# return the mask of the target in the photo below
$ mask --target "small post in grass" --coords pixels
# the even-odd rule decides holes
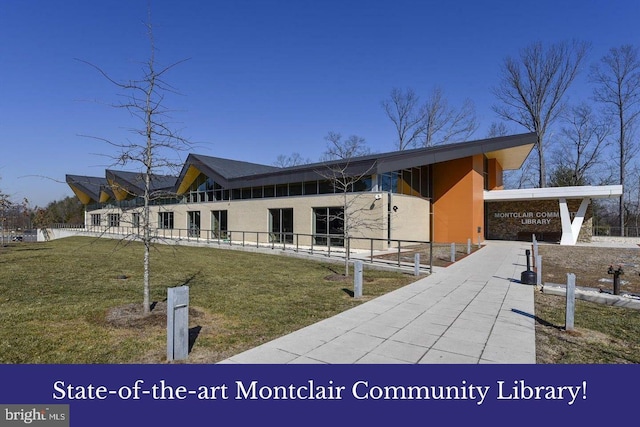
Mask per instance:
[[[167,301],[167,361],[180,360],[184,360],[188,358],[189,338],[188,323],[189,301],[189,286],[178,286],[180,287],[168,288]]]
[[[361,298],[362,296],[363,270],[363,265],[362,261],[354,261],[354,298]]]
[[[575,274],[571,273],[567,273],[566,298],[566,311],[565,330],[569,331],[574,329],[575,303]]]
[[[537,285],[538,287],[542,286],[542,256],[538,255],[534,258],[536,259],[535,266],[536,264],[537,281]]]
[[[456,261],[456,258],[455,253],[456,255],[455,243],[451,243],[450,255],[450,259],[452,263]]]

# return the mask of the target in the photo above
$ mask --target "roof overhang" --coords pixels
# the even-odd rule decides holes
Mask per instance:
[[[533,148],[535,143],[531,143],[529,144],[496,150],[485,153],[486,157],[489,159],[496,159],[501,166],[503,170],[519,170]]]
[[[555,187],[522,189],[500,190],[484,191],[484,200],[489,202],[494,201],[553,200],[566,199],[582,199],[587,198],[591,199],[600,198],[617,198],[623,194],[623,185],[607,185],[605,186],[587,186]]]
[[[503,170],[519,169],[533,148],[537,140],[537,135],[533,133],[522,134],[490,138],[486,139],[403,151],[385,154],[378,157],[378,173],[384,173],[419,166],[444,162],[479,155],[485,155],[489,158],[495,158],[502,166]]]
[[[97,202],[100,198],[100,188],[107,183],[106,178],[74,175],[66,175],[66,182],[81,202],[82,204],[87,205],[93,202]]]

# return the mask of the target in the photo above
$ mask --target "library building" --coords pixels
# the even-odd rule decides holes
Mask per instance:
[[[520,169],[534,147],[537,135],[529,133],[371,155],[284,168],[190,153],[178,176],[153,175],[146,186],[145,175],[135,171],[106,170],[101,177],[66,175],[66,182],[85,207],[85,229],[96,231],[127,234],[140,229],[147,186],[150,218],[153,236],[190,239],[276,242],[286,244],[343,246],[347,237],[351,249],[385,249],[401,242],[476,243],[486,239],[509,240],[530,240],[534,233],[538,240],[570,245],[591,239],[591,199],[617,197],[623,193],[619,185],[543,188],[504,190],[503,171]]]

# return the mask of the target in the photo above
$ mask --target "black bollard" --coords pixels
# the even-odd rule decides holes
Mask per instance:
[[[520,280],[522,284],[533,285],[537,284],[537,278],[535,272],[531,271],[530,268],[530,250],[527,249],[525,252],[526,256],[526,262],[527,270],[522,272],[521,275],[521,280]]]

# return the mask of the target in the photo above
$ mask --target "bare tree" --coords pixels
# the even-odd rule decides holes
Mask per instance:
[[[4,247],[5,243],[5,237],[7,214],[9,209],[11,205],[11,202],[9,196],[0,190],[0,219],[1,241],[1,245],[0,247]]]
[[[431,93],[424,106],[424,120],[422,136],[422,146],[429,147],[434,145],[465,141],[477,130],[477,124],[474,103],[470,100],[465,100],[460,108],[451,107],[441,88],[436,87]]]
[[[357,135],[352,135],[346,139],[343,139],[341,134],[331,131],[324,137],[327,142],[327,149],[321,157],[321,161],[325,161],[343,159],[351,159],[355,157],[371,154],[371,151],[368,146],[365,139]]]
[[[331,183],[335,193],[341,195],[341,212],[334,215],[329,215],[326,220],[330,223],[334,221],[342,224],[342,238],[348,255],[349,249],[349,239],[356,230],[370,229],[380,225],[368,214],[369,208],[363,209],[359,200],[361,195],[357,194],[358,189],[364,178],[370,175],[375,164],[370,164],[363,166],[355,164],[355,158],[366,155],[370,153],[365,140],[357,135],[352,135],[344,141],[339,133],[329,132],[325,138],[328,142],[326,151],[322,157],[326,167],[316,172]],[[345,276],[349,276],[348,256],[345,256]]]
[[[589,105],[583,103],[571,108],[563,117],[564,126],[562,128],[559,143],[555,150],[552,175],[550,182],[551,186],[589,185],[594,167],[601,164],[601,156],[607,145],[607,141],[611,128],[607,121],[597,118]]]
[[[425,117],[425,111],[423,107],[419,105],[419,98],[413,89],[409,88],[404,92],[401,89],[395,88],[391,91],[389,99],[383,101],[382,105],[387,115],[395,125],[397,134],[396,149],[401,151],[418,145],[424,131]]]
[[[453,140],[460,141],[467,140],[477,129],[477,124],[474,104],[467,99],[460,108],[452,107],[446,98],[442,89],[436,86],[432,91],[426,101],[422,105],[414,90],[410,88],[405,91],[396,88],[392,89],[389,99],[382,102],[384,110],[395,126],[397,135],[396,147],[399,151],[419,146],[427,147],[438,144],[445,144]]]
[[[276,160],[273,164],[275,166],[284,168],[307,164],[311,163],[311,160],[309,158],[305,158],[299,153],[295,152],[288,156],[283,154],[279,155]]]
[[[118,149],[119,153],[113,157],[116,164],[125,166],[132,164],[139,168],[143,181],[143,205],[141,215],[139,238],[144,246],[143,310],[146,315],[150,312],[150,252],[154,239],[151,231],[150,202],[159,195],[154,193],[152,179],[160,173],[176,167],[180,164],[179,159],[172,159],[168,154],[187,150],[190,146],[189,142],[170,129],[168,122],[169,111],[163,105],[166,94],[177,92],[162,79],[167,72],[185,60],[179,61],[158,69],[155,58],[155,46],[151,22],[150,18],[146,24],[150,45],[150,55],[143,68],[143,75],[139,80],[119,81],[114,79],[101,68],[86,61],[80,60],[95,69],[113,85],[123,91],[124,102],[114,107],[126,109],[140,123],[140,127],[130,130],[137,138],[122,143],[99,138]]]
[[[539,42],[530,45],[521,50],[518,58],[508,57],[504,60],[501,70],[502,75],[499,85],[492,91],[501,103],[493,106],[494,111],[503,119],[517,123],[537,134],[536,149],[538,156],[539,187],[546,187],[546,171],[545,158],[546,134],[563,111],[565,94],[577,75],[589,49],[589,43],[573,41],[553,44],[546,48]]]
[[[507,135],[510,133],[509,129],[505,123],[503,122],[492,122],[487,133],[487,138],[493,138]]]
[[[607,55],[601,58],[600,63],[594,66],[591,71],[591,80],[595,83],[594,96],[595,100],[603,104],[609,117],[615,121],[617,128],[618,164],[619,170],[619,184],[624,186],[627,166],[638,150],[638,144],[634,137],[634,132],[640,112],[640,58],[637,47],[630,45],[624,45],[617,48],[612,48]],[[619,202],[619,221],[622,236],[624,236],[625,216],[623,194]]]

